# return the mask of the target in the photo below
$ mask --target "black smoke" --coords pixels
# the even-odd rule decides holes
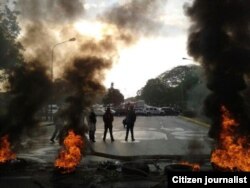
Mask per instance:
[[[84,135],[86,131],[84,124],[84,116],[86,111],[94,102],[96,95],[104,94],[105,89],[102,83],[105,77],[104,71],[110,68],[113,62],[113,58],[117,56],[117,43],[122,40],[126,45],[132,41],[131,37],[117,31],[114,35],[105,35],[99,40],[86,36],[80,35],[75,29],[74,25],[77,21],[85,19],[84,1],[78,0],[74,0],[70,1],[66,0],[47,0],[43,1],[37,0],[17,0],[16,8],[20,13],[19,18],[22,28],[22,36],[20,40],[26,50],[24,54],[26,60],[40,60],[47,68],[48,73],[51,67],[51,58],[54,46],[68,39],[76,36],[76,41],[61,46],[54,49],[54,68],[60,67],[60,74],[54,76],[58,79],[52,84],[58,86],[59,83],[62,87],[64,100],[61,114],[66,123],[64,134],[61,138],[64,137],[69,129],[73,129],[78,134]],[[63,94],[57,91],[52,93],[54,98],[59,98],[54,94]],[[67,49],[67,45],[71,47]]]
[[[89,108],[95,103],[96,98],[105,93],[105,88],[102,82],[105,78],[105,70],[111,69],[113,62],[113,58],[117,53],[116,40],[110,36],[106,36],[101,40],[95,41],[97,40],[86,39],[80,42],[74,56],[73,56],[67,60],[66,65],[63,70],[63,74],[61,78],[61,84],[65,87],[64,91],[65,99],[62,106],[60,116],[66,123],[61,135],[60,136],[61,144],[67,134],[69,130],[74,130],[75,133],[84,137],[85,133],[87,132],[86,123],[86,117],[88,113]]]
[[[0,137],[1,137],[7,134],[9,135],[10,141],[18,146],[20,143],[22,135],[31,135],[38,122],[35,116],[37,112],[41,109],[48,99],[50,95],[51,87],[51,82],[46,72],[46,68],[40,62],[36,61],[36,62],[25,63],[21,65],[17,66],[10,70],[8,80],[8,94],[10,98],[10,101],[8,105],[6,114],[0,117],[0,124],[1,122],[0,131]]]
[[[105,89],[103,85],[100,83],[100,79],[103,78],[103,70],[108,69],[112,65],[111,61],[100,57],[92,56],[85,56],[83,57],[78,57],[73,60],[72,65],[65,70],[64,75],[64,80],[68,86],[70,93],[66,99],[64,104],[66,107],[62,112],[62,116],[67,122],[67,124],[62,135],[61,134],[62,138],[66,136],[68,130],[74,130],[78,134],[83,135],[86,133],[85,118],[87,110],[94,102],[95,98],[101,93],[104,93]]]
[[[112,35],[109,32],[102,34],[101,40],[94,37],[82,36],[74,26],[80,20],[85,22],[86,10],[84,10],[84,0],[16,0],[15,9],[20,13],[18,19],[20,22],[22,30],[22,34],[19,39],[25,49],[24,54],[25,61],[38,61],[45,67],[44,73],[50,71],[52,59],[53,46],[76,36],[76,41],[72,43],[68,43],[55,49],[54,68],[60,67],[61,74],[54,74],[56,78],[60,78],[60,85],[64,85],[64,91],[65,101],[63,107],[62,117],[66,122],[65,132],[72,128],[78,134],[83,134],[87,131],[84,125],[83,118],[85,110],[93,104],[96,96],[104,93],[105,89],[102,83],[105,77],[105,70],[111,68],[113,61],[118,55],[118,48],[124,45],[130,45],[138,39],[142,35],[146,36],[157,33],[160,26],[158,19],[165,4],[166,0],[147,1],[139,0],[135,0],[119,5],[115,5],[105,12],[101,17],[97,18],[98,21],[103,21],[111,25]],[[25,98],[28,104],[34,102]],[[34,67],[34,71],[39,70]],[[47,86],[43,86],[45,91]],[[30,83],[27,78],[27,84]]]
[[[163,23],[159,19],[167,0],[133,0],[125,3],[116,4],[106,11],[104,15],[102,15],[101,19],[108,23],[116,25],[120,32],[125,36],[131,35],[135,41],[138,37],[143,36],[152,36],[159,35],[162,27],[163,27]]]
[[[239,133],[243,133],[248,134],[250,129],[249,126],[249,119],[246,112],[244,102],[240,92],[246,88],[244,77],[250,70],[250,26],[250,1],[246,0],[195,0],[191,6],[186,6],[186,13],[189,17],[192,23],[189,31],[188,42],[188,53],[204,67],[207,77],[207,86],[212,92],[212,94],[208,96],[205,102],[205,112],[213,121],[209,134],[212,138],[218,138],[220,130],[221,118],[221,105],[224,105],[231,113],[235,119],[239,122],[240,126]]]
[[[38,59],[49,67],[51,64],[51,52],[53,45],[74,37],[75,37],[76,33],[73,28],[73,24],[78,20],[83,18],[85,13],[84,6],[84,0],[70,0],[72,1],[64,0],[17,0],[15,6],[15,10],[19,12],[18,19],[20,26],[22,30],[22,34],[19,39],[25,49],[24,54],[26,60],[32,61]]]
[[[22,19],[28,19],[28,20],[37,22],[43,21],[49,23],[63,24],[65,23],[74,21],[82,17],[84,13],[84,0],[41,0],[17,0],[16,5],[16,9],[21,12],[20,13],[22,17]]]

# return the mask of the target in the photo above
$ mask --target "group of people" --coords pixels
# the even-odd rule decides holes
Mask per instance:
[[[134,111],[133,106],[130,106],[128,110],[127,114],[123,122],[124,123],[126,128],[126,132],[125,141],[127,141],[128,140],[129,132],[131,133],[131,140],[134,141],[135,141],[134,134],[134,130],[133,132],[135,122],[136,120],[136,115]],[[103,116],[104,128],[104,132],[103,139],[104,143],[106,141],[106,137],[108,130],[109,130],[111,141],[112,142],[114,142],[115,141],[113,135],[113,123],[114,117],[112,113],[111,112],[110,107],[107,107],[107,108]],[[96,116],[93,109],[92,109],[88,117],[89,133],[89,139],[93,142],[95,142],[95,135],[96,125],[97,119],[96,121]]]
[[[136,120],[136,114],[135,114],[133,106],[130,106],[128,110],[125,118],[122,123],[123,123],[125,128],[126,128],[126,132],[125,141],[127,141],[128,140],[129,132],[131,133],[131,140],[135,142],[134,134],[134,130],[133,132],[135,122]],[[111,142],[114,142],[115,140],[113,136],[113,123],[114,117],[109,106],[107,108],[103,116],[104,128],[104,132],[103,139],[104,143],[106,141],[106,137],[108,130],[109,130]],[[89,140],[93,142],[97,142],[95,140],[95,135],[97,119],[93,107],[87,117],[88,126],[89,134]],[[54,131],[50,139],[50,141],[54,143],[54,139],[58,139],[60,131],[62,128],[64,123],[62,119],[61,117],[60,119],[60,112],[57,112],[54,117],[55,130]]]

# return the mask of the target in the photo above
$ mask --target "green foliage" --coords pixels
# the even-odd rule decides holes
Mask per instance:
[[[187,103],[189,91],[196,85],[197,85],[200,79],[201,74],[200,73],[201,67],[192,65],[188,66],[180,66],[176,67],[169,71],[163,73],[157,78],[148,80],[147,84],[143,88],[137,92],[137,98],[145,100],[146,104],[157,106],[178,105],[185,109]]]
[[[20,43],[16,42],[16,40],[20,32],[20,27],[18,26],[17,19],[17,12],[13,11],[11,11],[6,5],[3,10],[0,10],[0,70],[2,70],[2,72],[6,74],[15,66],[22,63],[23,61],[22,55],[21,55],[20,51],[23,49]],[[3,73],[1,77],[3,79],[7,77]]]
[[[112,104],[115,106],[121,105],[119,104],[123,102],[124,102],[124,97],[120,92],[118,89],[110,88],[109,88],[106,94],[103,99],[103,102],[105,105]]]
[[[200,68],[199,66],[192,65],[188,65],[186,66],[178,66],[174,68],[169,71],[167,71],[161,74],[159,77],[165,84],[168,87],[176,87],[180,85],[182,83],[183,85],[183,82],[187,83],[187,82],[192,84],[192,81],[196,81],[194,80],[197,79],[197,75]]]
[[[1,8],[0,11],[0,76],[1,88],[6,83],[9,81],[9,75],[12,75],[13,73],[14,68],[19,65],[23,64],[23,58],[21,54],[21,50],[23,50],[23,49],[20,43],[16,42],[16,40],[20,32],[20,29],[17,22],[17,12],[12,11],[6,6]],[[1,94],[0,101],[0,115],[3,115],[6,111],[6,106],[9,102],[10,96],[8,93],[0,93]],[[4,88],[7,89],[9,88]]]
[[[148,80],[147,84],[146,85],[142,90],[141,96],[143,100],[144,99],[146,103],[150,105],[157,106],[163,103],[165,98],[165,96],[167,92],[167,88],[159,78],[155,78],[157,79],[152,79]]]

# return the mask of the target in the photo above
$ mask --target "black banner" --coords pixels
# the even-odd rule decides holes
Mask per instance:
[[[239,188],[247,187],[249,188],[250,184],[250,173],[238,172],[168,172],[167,175],[168,188],[183,187],[191,186],[193,188],[204,187],[208,188],[209,187],[214,187],[231,185],[236,186]]]

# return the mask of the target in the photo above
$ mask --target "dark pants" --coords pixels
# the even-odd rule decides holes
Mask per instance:
[[[126,135],[125,140],[127,140],[128,139],[129,131],[131,132],[131,139],[134,140],[134,131],[133,133],[134,124],[128,124],[126,128]]]
[[[93,131],[89,131],[89,138],[91,141],[95,141],[95,131],[91,130]]]
[[[110,125],[105,125],[103,140],[105,141],[106,140],[106,136],[108,129],[109,129],[111,141],[114,141],[112,130],[112,127],[114,126]]]
[[[61,125],[57,124],[56,123],[54,131],[50,140],[53,141],[54,141],[55,137],[57,140],[59,137],[59,133],[61,130]]]

